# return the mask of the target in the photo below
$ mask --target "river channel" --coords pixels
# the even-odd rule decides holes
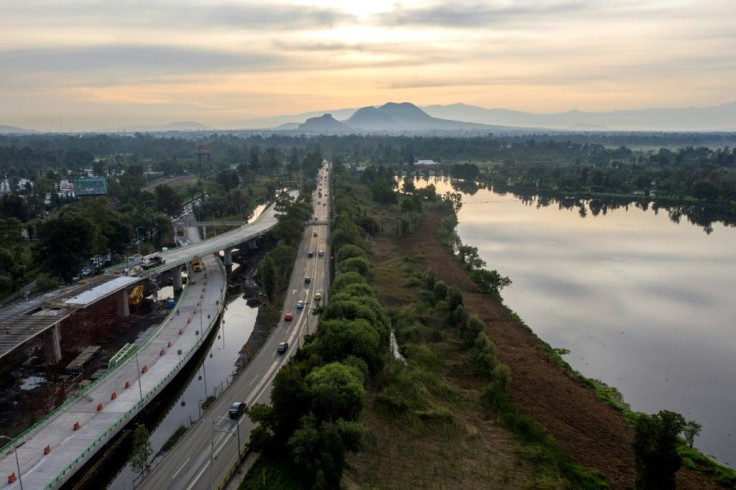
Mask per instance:
[[[683,218],[674,223],[665,212],[631,205],[601,212],[587,200],[568,208],[557,203],[542,205],[539,198],[521,198],[484,189],[462,195],[462,207],[459,211],[457,233],[464,244],[476,247],[488,269],[496,269],[514,282],[501,292],[505,303],[529,325],[534,332],[553,347],[570,350],[564,360],[587,377],[599,379],[619,389],[633,410],[654,414],[663,409],[674,411],[703,425],[694,445],[721,463],[736,468],[736,230],[714,222],[709,233]],[[417,187],[434,184],[439,194],[459,191],[449,180],[430,177],[414,180]]]
[[[232,381],[236,370],[235,364],[243,347],[248,341],[254,329],[259,308],[248,306],[245,298],[240,295],[229,298],[219,324],[214,326],[213,338],[205,356],[196,367],[196,373],[182,388],[177,399],[170,406],[167,413],[151,433],[150,440],[154,455],[158,454],[163,446],[180,426],[187,427],[204,415],[200,409],[203,401],[209,396],[219,396]],[[112,490],[132,490],[140,480],[128,464],[115,476],[108,488]],[[157,293],[157,300],[163,302],[174,298],[173,287],[167,286],[161,288]],[[266,206],[258,206],[252,216],[257,217]],[[239,264],[233,264],[232,273],[237,270]],[[151,464],[159,462],[155,458]]]

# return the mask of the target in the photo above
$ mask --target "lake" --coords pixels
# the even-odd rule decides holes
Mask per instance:
[[[496,269],[514,282],[502,292],[504,303],[517,313],[534,332],[553,347],[570,349],[564,360],[586,377],[599,379],[619,389],[633,410],[650,413],[669,409],[703,425],[694,445],[721,463],[736,468],[736,242],[736,230],[714,222],[709,229],[691,224],[685,216],[674,223],[665,211],[631,205],[601,212],[596,202],[576,201],[569,209],[558,203],[543,207],[538,198],[521,198],[484,189],[471,194],[463,193],[457,233],[464,244],[476,247],[489,269]],[[433,183],[438,193],[457,192],[448,179],[415,179],[417,188]]]

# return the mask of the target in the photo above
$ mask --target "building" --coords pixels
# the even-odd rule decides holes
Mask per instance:
[[[106,179],[102,178],[81,178],[74,181],[74,189],[77,197],[86,196],[92,196],[107,195],[107,188]]]
[[[414,168],[420,169],[424,169],[433,168],[440,166],[440,163],[436,162],[432,160],[419,160],[415,162],[414,163]]]

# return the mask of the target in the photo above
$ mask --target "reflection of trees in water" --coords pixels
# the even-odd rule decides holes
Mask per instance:
[[[469,180],[451,179],[451,186],[454,190],[458,192],[462,192],[471,196],[476,194],[480,188],[478,183]]]
[[[522,204],[539,208],[555,205],[561,210],[572,210],[576,207],[581,218],[585,218],[589,214],[594,216],[606,215],[608,211],[622,208],[627,211],[630,206],[646,211],[651,209],[656,215],[661,210],[665,212],[671,221],[679,224],[683,216],[692,224],[702,228],[708,235],[712,232],[714,223],[720,223],[728,227],[736,227],[736,208],[720,206],[697,204],[672,204],[641,200],[617,198],[605,198],[583,199],[568,196],[564,197],[544,196],[533,194],[513,193]],[[505,194],[506,192],[499,192],[494,186],[493,191],[500,194]],[[464,190],[453,185],[456,190]]]

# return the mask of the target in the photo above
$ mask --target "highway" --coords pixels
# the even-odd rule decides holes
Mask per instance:
[[[6,448],[0,456],[0,473],[8,478],[8,488],[57,488],[67,481],[150,402],[182,368],[196,351],[222,310],[226,290],[224,269],[220,260],[213,253],[224,247],[234,245],[269,230],[276,222],[273,205],[254,223],[219,237],[169,252],[172,262],[187,262],[190,256],[203,256],[205,271],[191,274],[189,284],[184,290],[175,307],[153,335],[121,364],[94,382],[82,392],[68,398],[64,404],[38,421],[11,443],[1,442]],[[198,236],[190,235],[191,242],[198,242]],[[11,474],[16,478],[11,484]]]
[[[128,268],[128,264],[124,262],[107,268],[104,275],[86,278],[78,283],[35,298],[12,305],[0,311],[0,327],[4,334],[0,340],[0,358],[19,348],[27,342],[61,322],[75,311],[80,305],[67,303],[71,297],[83,298],[100,288],[108,288],[113,281],[125,281],[117,278]],[[190,241],[190,245],[159,253],[165,260],[165,264],[142,272],[136,276],[141,278],[153,276],[179,265],[184,265],[194,258],[215,254],[222,250],[238,246],[269,231],[277,222],[275,205],[265,209],[258,218],[248,225],[200,242]],[[28,314],[40,307],[54,314]],[[116,290],[129,288],[132,283],[123,283]],[[292,191],[289,195],[296,196],[298,191]],[[117,291],[110,289],[109,295]]]
[[[238,247],[249,240],[256,238],[270,230],[277,222],[277,213],[273,205],[265,209],[259,217],[247,225],[216,236],[191,245],[174,248],[158,254],[165,260],[164,264],[141,272],[138,276],[143,277],[153,276],[176,266],[185,264],[194,258],[216,253],[229,248]],[[106,269],[106,274],[122,272],[129,267],[125,262]],[[298,196],[298,191],[290,191],[289,194],[293,197]]]
[[[28,488],[57,488],[69,479],[127,424],[156,396],[191,358],[216,320],[222,307],[226,288],[223,267],[219,259],[212,254],[204,258],[205,270],[192,276],[188,287],[184,290],[175,307],[153,335],[141,344],[136,352],[115,369],[111,370],[75,396],[70,396],[64,404],[40,420],[18,438],[17,451],[7,450],[0,456],[0,474],[21,476],[6,488]]]
[[[305,334],[313,332],[316,327],[317,320],[310,312],[315,307],[314,294],[318,291],[322,292],[322,302],[326,301],[329,276],[329,227],[320,223],[329,223],[329,196],[319,198],[317,189],[313,196],[315,220],[306,227],[292,274],[280,322],[244,371],[210,407],[205,415],[188,430],[185,435],[166,456],[146,477],[138,488],[157,490],[165,488],[190,489],[221,488],[237,467],[239,448],[241,455],[254,425],[245,414],[236,422],[228,418],[228,410],[233,402],[244,401],[249,406],[255,403],[269,403],[272,381],[279,368],[290,358],[299,347]],[[327,164],[320,169],[318,187],[327,192]],[[281,355],[276,352],[277,344],[288,341],[288,350]],[[294,318],[290,321],[284,320],[285,313],[291,313]],[[304,303],[304,309],[296,309],[297,300]],[[306,277],[310,277],[310,283],[305,282]]]

